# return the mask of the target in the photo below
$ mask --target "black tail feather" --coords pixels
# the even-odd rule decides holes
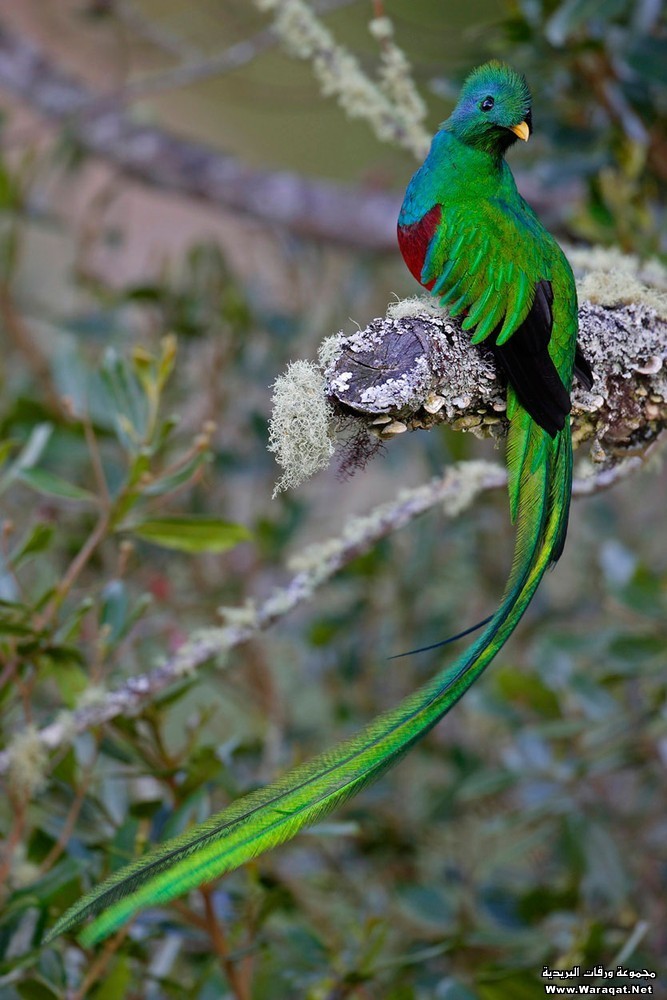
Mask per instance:
[[[574,362],[574,374],[585,389],[590,390],[593,384],[593,372],[590,365],[583,352],[577,341]]]
[[[493,614],[472,626],[448,638],[424,647],[422,647],[388,657],[391,660],[431,650],[449,644],[470,634],[489,623],[493,619]]]
[[[562,429],[571,408],[569,393],[563,383],[549,353],[549,345],[553,321],[551,305],[553,298],[551,283],[547,281],[539,281],[536,286],[534,302],[525,319],[504,344],[493,346],[494,355],[505,371],[522,405],[539,425],[553,438]]]

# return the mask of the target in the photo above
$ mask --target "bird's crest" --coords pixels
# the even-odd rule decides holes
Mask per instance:
[[[477,67],[469,74],[464,83],[461,91],[460,100],[474,96],[488,90],[495,91],[500,90],[504,95],[522,103],[527,110],[531,105],[531,93],[525,77],[510,66],[497,60],[491,60]]]
[[[466,144],[496,155],[501,155],[518,137],[526,140],[532,130],[531,95],[525,78],[511,67],[494,59],[478,67],[467,77],[455,108],[443,126],[445,130],[450,131]]]

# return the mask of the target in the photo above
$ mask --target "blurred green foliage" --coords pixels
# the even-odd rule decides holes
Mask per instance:
[[[601,966],[656,970],[667,990],[667,875],[665,766],[667,761],[667,550],[664,526],[665,474],[658,464],[614,491],[576,506],[566,555],[488,675],[401,766],[323,825],[178,905],[148,912],[96,954],[84,953],[72,939],[40,948],[43,930],[94,882],[139,854],[148,842],[170,837],[294,763],[343,737],[414,689],[434,670],[435,654],[386,663],[389,654],[438,638],[490,612],[504,584],[512,543],[504,496],[489,498],[451,524],[434,512],[349,565],[312,603],[226,660],[187,676],[134,714],[89,731],[48,756],[36,750],[30,734],[77,706],[98,704],[106,692],[177,650],[194,628],[217,622],[217,607],[263,597],[284,577],[289,554],[340,529],[350,510],[368,507],[405,482],[417,483],[452,461],[484,450],[468,437],[437,432],[397,442],[350,484],[326,475],[294,495],[270,502],[275,471],[266,450],[269,385],[290,357],[306,354],[350,312],[359,312],[403,281],[368,258],[284,240],[271,251],[286,258],[298,292],[279,304],[242,283],[215,244],[201,242],[150,280],[110,281],[79,264],[68,273],[68,293],[44,315],[18,286],[38,287],[42,277],[26,248],[31,230],[56,225],[30,198],[55,162],[7,156],[0,165],[0,306],[4,363],[0,378],[0,742],[15,754],[0,809],[3,903],[0,915],[0,996],[12,1000],[152,998],[362,1000],[527,1000],[542,995],[541,969]],[[570,224],[574,233],[642,252],[660,247],[665,158],[664,29],[656,3],[524,2],[484,31],[484,45],[524,68],[539,95],[540,169],[548,181],[575,177],[589,192]]]

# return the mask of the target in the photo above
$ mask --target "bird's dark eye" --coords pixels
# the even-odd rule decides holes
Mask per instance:
[[[481,103],[480,107],[482,111],[486,112],[491,110],[494,106],[495,102],[493,96],[487,96]]]

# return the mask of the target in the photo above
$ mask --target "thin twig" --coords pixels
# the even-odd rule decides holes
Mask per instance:
[[[186,42],[181,35],[177,35],[168,30],[161,24],[147,18],[131,3],[120,0],[116,0],[113,4],[113,13],[117,16],[134,32],[164,52],[182,59],[196,59],[200,54],[197,47]]]
[[[98,494],[104,508],[108,510],[111,504],[111,498],[98,444],[90,416],[87,410],[82,417],[83,429],[94,475]]]
[[[97,758],[97,753],[92,763],[87,767],[86,772],[80,782],[74,799],[71,804],[57,840],[39,866],[41,873],[45,873],[51,868],[66,849],[73,833],[90,784],[94,775],[94,768]]]
[[[193,911],[180,899],[175,899],[170,902],[170,907],[174,909],[188,924],[206,932],[208,931],[208,923],[206,919]]]
[[[11,793],[9,797],[11,802],[13,819],[9,833],[4,842],[3,855],[0,864],[0,885],[5,886],[12,867],[14,858],[14,852],[22,841],[26,824],[26,801]]]
[[[101,979],[110,961],[123,942],[129,931],[130,924],[128,923],[106,942],[100,954],[90,965],[81,985],[71,996],[71,1000],[85,1000],[92,986]]]
[[[99,514],[95,526],[71,563],[56,588],[55,594],[45,613],[44,619],[45,623],[51,621],[54,615],[73,586],[90,559],[107,535],[110,524],[110,515],[108,509],[102,509]]]
[[[111,107],[116,108],[167,91],[188,87],[205,80],[235,71],[249,64],[261,54],[275,47],[278,41],[272,29],[267,28],[215,55],[205,58],[196,49],[192,49],[182,64],[130,82],[117,89],[95,97],[81,110],[80,115],[93,115]],[[320,0],[312,5],[316,13],[324,14],[352,4],[357,0]]]
[[[215,952],[219,960],[222,969],[237,1000],[250,1000],[251,996],[249,985],[240,974],[235,962],[230,956],[229,949],[223,927],[218,920],[215,912],[212,895],[213,889],[209,886],[204,886],[199,890],[204,902],[206,918],[206,926]]]
[[[14,678],[18,665],[18,659],[15,654],[14,645],[12,642],[12,647],[13,651],[12,655],[8,657],[0,674],[0,691]]]

